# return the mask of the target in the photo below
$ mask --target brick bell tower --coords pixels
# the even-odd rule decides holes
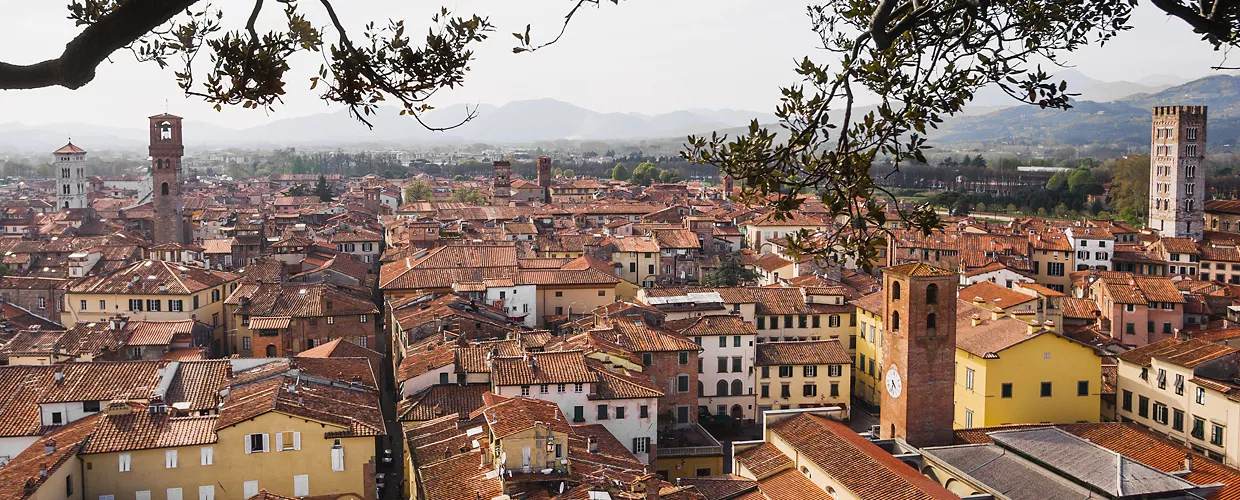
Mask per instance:
[[[1165,237],[1181,237],[1202,240],[1205,226],[1204,212],[1206,181],[1204,165],[1208,108],[1204,106],[1162,106],[1153,108],[1150,157],[1149,226]]]
[[[952,271],[920,263],[910,263],[884,268],[883,273],[885,339],[882,349],[883,360],[880,423],[880,436],[885,439],[900,438],[917,447],[948,445],[953,444],[954,385],[958,275]]]
[[[181,161],[184,151],[182,140],[182,117],[165,113],[150,117],[150,138],[149,153],[152,163],[151,177],[153,185],[152,195],[154,208],[154,244],[175,243],[186,243],[182,196],[182,168]]]

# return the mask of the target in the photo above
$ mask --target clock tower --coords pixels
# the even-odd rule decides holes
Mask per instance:
[[[958,274],[948,270],[916,262],[887,267],[883,270],[884,310],[884,330],[882,380],[883,386],[880,416],[880,437],[884,439],[900,438],[917,447],[947,445],[953,443],[954,391]]]

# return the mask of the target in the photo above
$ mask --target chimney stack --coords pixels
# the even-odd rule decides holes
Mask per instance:
[[[50,438],[43,441],[44,446],[44,456],[50,455],[54,453],[56,449],[56,443],[55,439]]]
[[[1056,327],[1056,323],[1052,320],[1047,320],[1043,323],[1043,327],[1047,330],[1053,332],[1057,332]]]
[[[979,326],[982,322],[982,318],[980,314],[976,313],[974,313],[971,317],[971,325],[977,327],[975,326]]]
[[[588,452],[593,453],[597,453],[599,448],[598,442],[596,436],[587,436],[587,448]]]
[[[992,310],[992,321],[996,321],[1003,318],[1005,315],[1005,310],[1001,307],[997,307]]]

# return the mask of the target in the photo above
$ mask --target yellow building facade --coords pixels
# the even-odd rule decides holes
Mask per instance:
[[[854,303],[857,309],[856,344],[853,368],[854,382],[853,395],[872,410],[877,410],[880,406],[880,392],[882,388],[882,372],[883,362],[881,358],[883,329],[883,294],[879,293],[857,299]]]
[[[758,345],[755,366],[757,373],[756,405],[759,412],[792,408],[807,408],[838,405],[847,408],[851,406],[852,371],[850,357],[837,340],[790,342],[771,343]]]
[[[1100,420],[1101,359],[1091,348],[1045,330],[1041,330],[1020,341],[993,352],[974,353],[958,346],[956,353],[956,374],[954,427],[959,428],[986,427],[1011,424],[1096,422]]]

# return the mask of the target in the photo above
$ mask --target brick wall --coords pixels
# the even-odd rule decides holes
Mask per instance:
[[[689,422],[697,422],[698,390],[697,353],[686,351],[687,364],[679,364],[679,352],[655,352],[647,353],[637,352],[637,356],[644,360],[647,354],[650,355],[652,363],[644,368],[644,375],[650,378],[664,395],[659,400],[659,410],[660,414],[670,412],[675,415],[677,406],[689,406]],[[688,391],[678,392],[676,383],[678,375],[688,375]]]

